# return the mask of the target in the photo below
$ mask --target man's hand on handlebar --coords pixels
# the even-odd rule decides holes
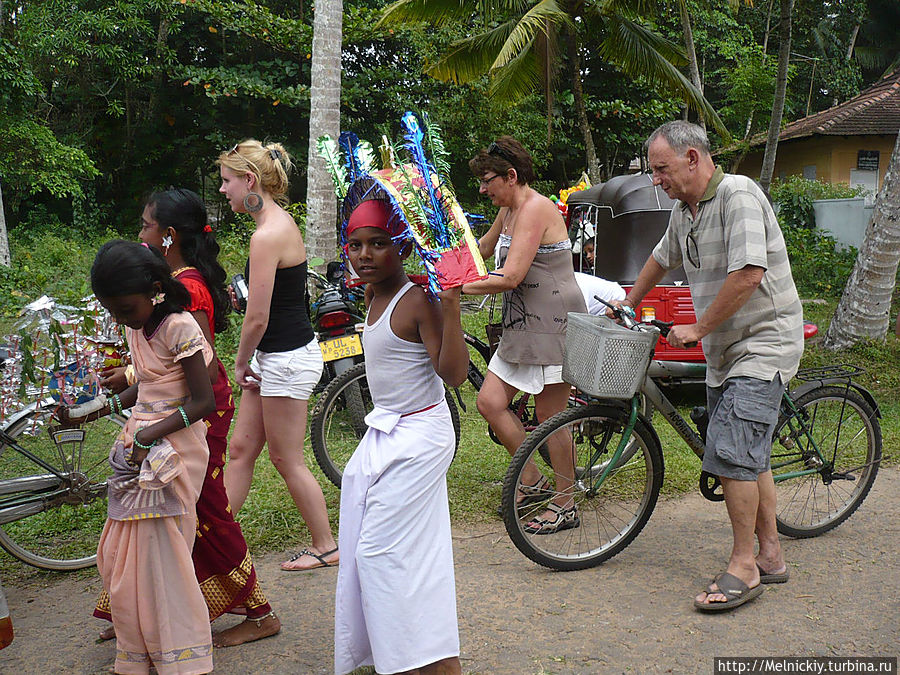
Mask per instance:
[[[672,326],[666,338],[669,345],[676,348],[686,349],[695,347],[700,341],[703,335],[699,329],[698,324],[683,324]]]

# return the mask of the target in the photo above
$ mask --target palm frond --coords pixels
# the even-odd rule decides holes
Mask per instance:
[[[657,15],[659,10],[658,0],[596,0],[592,1],[588,0],[585,4],[585,13],[593,16],[606,15],[616,15],[633,19]],[[686,0],[676,0],[681,3]]]
[[[470,19],[479,9],[479,5],[484,4],[475,0],[398,0],[384,9],[376,27],[386,27],[404,23],[428,22],[438,26]]]
[[[519,55],[524,50],[526,45],[534,44],[536,34],[548,34],[548,26],[556,26],[571,25],[570,17],[559,5],[555,0],[542,0],[537,3],[517,21],[514,27],[497,56],[491,68],[498,68],[504,66]]]
[[[493,98],[501,101],[514,103],[539,90],[542,82],[542,63],[533,49],[529,49],[524,51],[504,67],[492,71],[493,76],[489,88],[489,95]]]
[[[665,51],[658,48],[666,41],[639,23],[620,17],[607,17],[607,36],[600,45],[599,52],[602,57],[618,66],[627,75],[635,78],[642,77],[671,94],[683,97],[687,104],[701,114],[707,122],[726,140],[730,138],[730,134],[715,110],[705,98],[678,69],[672,60],[665,57]],[[670,51],[676,46],[669,44]]]
[[[347,171],[341,159],[338,143],[328,135],[323,135],[317,139],[317,149],[318,153],[323,159],[327,170],[334,184],[336,194],[339,199],[343,199],[347,192],[349,184],[347,177]]]
[[[426,112],[422,111],[422,117],[424,124],[424,131],[427,148],[431,155],[432,162],[439,176],[443,180],[448,180],[450,173],[450,166],[448,160],[449,154],[446,150],[445,145],[441,136],[441,129]]]
[[[441,80],[457,83],[465,83],[477,79],[490,69],[503,45],[516,25],[514,22],[506,22],[487,31],[454,42],[440,59],[425,69],[426,74]]]

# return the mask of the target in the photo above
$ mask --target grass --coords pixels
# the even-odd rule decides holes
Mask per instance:
[[[500,500],[501,486],[509,461],[507,452],[489,438],[486,424],[476,410],[474,389],[466,382],[460,389],[465,410],[460,410],[462,434],[459,449],[448,475],[451,516],[457,526],[498,520],[494,509]],[[802,365],[806,367],[830,363],[849,363],[865,367],[869,372],[860,378],[860,383],[870,389],[881,406],[885,462],[897,463],[900,422],[900,340],[891,333],[884,343],[865,343],[837,353],[824,350],[818,338],[807,343]],[[308,531],[291,499],[283,481],[264,455],[258,462],[250,494],[239,516],[248,543],[254,553],[297,549],[309,541]],[[655,424],[664,450],[666,469],[663,495],[675,496],[697,490],[700,468],[698,460],[671,428],[656,413]],[[80,242],[77,265],[61,256],[58,269],[44,270],[42,278],[72,279],[69,301],[84,290],[90,256],[83,252],[95,242]],[[30,297],[8,296],[6,305],[0,305],[0,323],[8,326],[16,309],[41,290],[33,284],[23,285],[24,272],[20,269],[8,277],[0,279],[9,288],[12,284]],[[333,527],[337,529],[339,501],[339,492],[321,473],[313,458],[307,429],[304,429],[306,461],[322,486]],[[222,240],[223,262],[229,275],[242,270],[246,236],[235,234]],[[235,316],[230,329],[217,337],[217,346],[222,360],[231,372],[239,335],[240,317]],[[485,337],[484,326],[488,319],[487,308],[477,309],[477,300],[467,299],[463,320],[464,328],[481,339]],[[48,573],[26,568],[7,556],[0,556],[0,576],[7,580],[24,577],[40,579]],[[835,308],[836,300],[804,304],[805,316],[819,325],[823,335]],[[49,263],[36,251],[13,248],[14,261],[26,261],[30,267],[47,267]],[[65,248],[54,235],[49,250],[57,257],[57,252]],[[55,282],[54,288],[63,292],[65,286]],[[898,303],[896,297],[891,316],[896,314]],[[484,372],[487,366],[479,360],[478,366]],[[47,244],[49,234],[38,243]]]

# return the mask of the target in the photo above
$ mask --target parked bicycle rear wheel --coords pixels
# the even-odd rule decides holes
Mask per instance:
[[[880,426],[875,411],[857,391],[838,386],[824,386],[806,393],[795,402],[814,441],[824,459],[820,459],[810,440],[793,417],[782,416],[776,426],[771,462],[775,482],[778,531],[786,536],[805,538],[817,536],[838,526],[858,508],[869,492],[877,474],[882,454],[882,439]],[[817,473],[779,480],[779,475],[816,468]]]
[[[310,418],[311,443],[316,460],[326,477],[340,489],[343,470],[368,428],[364,421],[365,417],[374,407],[366,378],[365,363],[361,363],[344,372],[333,380],[318,399]],[[460,437],[460,421],[458,409],[450,391],[446,391],[445,395],[454,429],[458,448]]]
[[[48,489],[47,480],[53,481],[53,475],[11,447],[0,443],[0,482],[10,479],[32,479],[32,486],[43,481],[45,485],[39,492],[48,494],[45,500],[31,502],[22,508],[28,515],[16,517],[8,509],[15,500],[34,496],[38,492],[26,489],[16,490],[9,484],[0,491],[0,546],[21,561],[39,568],[61,571],[81,569],[95,564],[98,541],[107,516],[107,496],[106,481],[109,474],[108,457],[111,448],[124,423],[124,418],[111,415],[84,425],[85,435],[83,445],[71,438],[56,445],[44,425],[33,435],[35,420],[47,422],[52,412],[44,408],[37,408],[26,416],[13,419],[5,429],[17,444],[55,468],[65,479],[54,488]],[[1,522],[10,517],[18,518],[9,522]]]
[[[599,403],[564,410],[537,427],[515,453],[504,480],[502,506],[507,533],[518,549],[534,562],[554,569],[566,571],[593,567],[614,556],[630,544],[647,522],[656,503],[663,480],[664,468],[660,443],[655,431],[642,418],[638,418],[631,440],[617,463],[599,486],[595,484],[621,440],[628,416],[624,409],[609,404]],[[575,468],[574,487],[568,492],[577,510],[579,526],[550,534],[531,534],[525,525],[544,512],[550,500],[557,496],[558,475],[545,457],[550,457],[548,448],[557,442],[571,450]],[[515,503],[524,468],[532,463],[552,485],[542,500],[517,510]]]

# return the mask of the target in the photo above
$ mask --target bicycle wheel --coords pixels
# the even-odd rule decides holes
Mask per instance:
[[[312,448],[316,460],[326,477],[340,489],[343,470],[368,428],[363,419],[374,407],[366,378],[365,364],[361,363],[341,374],[330,383],[318,400],[310,417],[310,431]],[[450,392],[445,390],[445,399],[448,405],[455,433],[457,448],[460,440],[460,420],[458,410]]]
[[[795,402],[809,435],[808,437],[794,416],[781,416],[775,430],[771,462],[775,482],[778,531],[786,536],[805,538],[817,536],[836,527],[850,516],[866,498],[876,477],[882,454],[882,439],[880,425],[874,410],[857,391],[838,386],[824,386],[806,393]],[[817,469],[817,473],[779,479],[779,476],[812,468]],[[821,456],[814,449],[811,439],[819,449]]]
[[[628,416],[623,409],[609,404],[598,403],[564,410],[537,427],[516,452],[506,474],[502,495],[502,506],[507,533],[518,549],[534,562],[554,569],[566,571],[593,567],[614,556],[631,543],[647,522],[656,503],[663,479],[664,469],[660,443],[655,431],[642,418],[638,419],[631,439],[622,456],[600,485],[595,484],[621,439]],[[571,497],[578,512],[578,526],[551,534],[533,534],[524,527],[545,510],[550,500],[561,494],[560,489]],[[535,466],[551,484],[542,500],[517,509],[515,503],[517,492],[523,484],[522,476],[525,466]],[[544,459],[554,452],[557,457],[569,450],[574,461],[574,482],[571,487],[561,488],[560,483],[568,482]]]
[[[0,546],[21,561],[39,568],[62,571],[85,568],[95,564],[98,541],[106,519],[107,511],[106,481],[110,471],[108,463],[109,452],[124,423],[124,417],[110,416],[87,423],[83,428],[85,434],[83,444],[72,437],[55,443],[45,425],[36,428],[34,420],[49,421],[51,413],[48,409],[40,408],[12,422],[5,430],[17,444],[56,469],[64,478],[53,488],[48,488],[47,479],[53,479],[52,474],[7,444],[0,444],[0,482],[9,479],[31,479],[45,484],[42,490],[3,491],[0,497],[0,522],[5,519],[3,506],[9,506],[12,501],[34,496],[38,492],[46,493],[46,500],[32,501],[24,509],[37,511],[0,525]]]

